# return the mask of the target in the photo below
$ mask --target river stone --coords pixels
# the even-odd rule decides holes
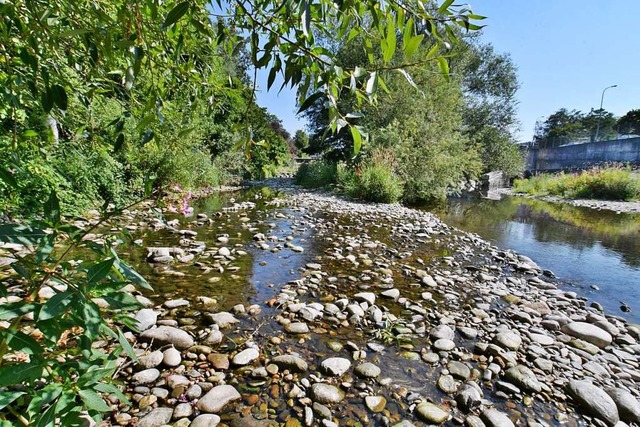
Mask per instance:
[[[183,375],[173,374],[174,375],[169,375],[166,379],[167,385],[169,388],[174,389],[177,387],[182,386],[188,386],[190,383],[189,379]]]
[[[535,375],[530,369],[525,366],[521,365],[517,365],[507,370],[505,374],[505,378],[522,389],[533,392],[540,392],[542,388],[540,383]]]
[[[360,292],[362,293],[357,293],[354,295],[354,299],[361,302],[366,302],[371,306],[375,304],[376,297],[374,293],[370,292]]]
[[[446,393],[451,394],[455,393],[458,389],[458,385],[454,379],[452,375],[441,375],[437,381],[437,385],[439,389]]]
[[[165,308],[172,309],[180,307],[185,307],[189,306],[190,302],[184,299],[175,299],[177,300],[173,300],[167,301],[163,304]]]
[[[137,422],[136,427],[159,427],[168,424],[171,420],[173,413],[173,408],[163,408],[157,408],[153,410]]]
[[[271,361],[272,363],[283,369],[287,369],[294,372],[305,372],[308,368],[308,363],[301,358],[297,356],[289,355],[281,355],[274,357]]]
[[[146,331],[157,323],[158,314],[154,310],[146,308],[142,308],[144,309],[139,310],[135,316],[135,320],[137,321],[137,327],[140,332]]]
[[[287,324],[285,327],[285,331],[292,334],[305,334],[309,332],[309,328],[307,324],[302,322],[292,322],[294,323]]]
[[[394,288],[395,289],[390,289],[382,292],[381,295],[386,298],[393,299],[395,300],[399,298],[400,294],[400,292],[399,290]]]
[[[420,404],[416,407],[416,411],[419,418],[427,422],[437,424],[441,424],[445,422],[450,416],[449,412],[442,409],[438,406],[429,402],[425,402]]]
[[[609,388],[605,391],[615,402],[619,412],[620,418],[622,421],[640,424],[640,403],[631,393],[626,390],[619,388]]]
[[[250,363],[255,360],[259,357],[259,351],[254,348],[248,348],[235,355],[232,361],[233,364],[239,366],[244,366]]]
[[[449,351],[454,349],[455,347],[455,342],[451,340],[447,339],[437,339],[433,344],[433,346],[436,350],[441,351]]]
[[[175,420],[181,419],[182,418],[186,418],[190,417],[193,413],[193,408],[191,404],[189,403],[179,403],[174,409],[173,416],[171,417]]]
[[[316,402],[324,404],[337,403],[341,402],[345,397],[345,393],[338,388],[332,385],[321,383],[314,383],[311,388],[311,398]]]
[[[620,419],[618,410],[615,401],[604,391],[598,387],[587,381],[571,380],[568,385],[568,392],[575,400],[581,409],[588,413],[605,421],[610,425],[615,425]]]
[[[161,364],[163,360],[163,354],[160,350],[156,350],[146,355],[141,356],[138,358],[139,364],[145,368],[154,368]]]
[[[365,404],[369,410],[375,413],[382,412],[385,407],[387,402],[385,398],[381,396],[365,396]]]
[[[463,363],[458,361],[452,361],[448,363],[447,368],[453,376],[461,379],[465,379],[465,380],[469,378],[471,374],[469,367]]]
[[[583,322],[573,322],[565,325],[560,329],[566,334],[581,339],[597,346],[603,348],[611,344],[613,338],[608,332],[594,325]]]
[[[211,321],[215,324],[220,328],[225,329],[223,328],[229,327],[239,322],[239,320],[234,317],[231,313],[227,312],[221,312],[217,313],[208,313],[207,315]]]
[[[211,413],[216,413],[220,411],[228,404],[234,401],[241,399],[241,396],[233,386],[229,385],[219,385],[210,390],[207,394],[198,401],[197,406],[202,412]]]
[[[372,363],[366,362],[357,366],[354,371],[359,377],[366,378],[375,378],[379,376],[381,372],[380,368]]]
[[[220,422],[220,416],[213,414],[203,414],[196,417],[192,422],[189,427],[216,427]]]
[[[181,355],[179,351],[172,347],[167,349],[163,353],[163,362],[166,366],[171,367],[175,367],[181,364],[182,359]]]
[[[463,326],[455,328],[457,329],[457,330],[464,338],[469,339],[473,339],[477,337],[479,332],[475,329],[468,327],[461,327]]]
[[[532,341],[541,345],[546,346],[553,345],[556,341],[551,337],[547,335],[541,334],[537,334],[533,333],[529,335],[529,336]]]
[[[329,375],[334,376],[341,376],[351,367],[351,363],[348,359],[339,357],[333,357],[324,360],[321,364],[321,366],[325,372]]]
[[[507,415],[495,409],[486,409],[481,413],[482,418],[488,427],[515,427],[513,422],[509,418]]]
[[[520,346],[522,342],[521,337],[517,334],[513,332],[509,331],[505,331],[499,333],[495,336],[493,341],[500,346],[507,349],[512,350],[517,350]]]
[[[460,391],[456,397],[456,400],[460,408],[469,411],[475,407],[479,406],[482,402],[482,398],[481,389],[474,383],[467,383],[462,386]]]
[[[394,424],[393,427],[415,427],[415,425],[409,421],[405,420],[403,420],[398,423]]]
[[[216,353],[212,353],[207,356],[207,360],[212,364],[215,369],[220,370],[224,370],[228,369],[230,364],[229,362],[229,358],[227,354]]]
[[[153,341],[154,345],[159,347],[169,344],[175,345],[174,346],[179,349],[185,349],[193,346],[194,342],[193,338],[186,332],[177,328],[169,326],[160,326],[156,328],[146,330],[140,335],[141,339],[148,341]]]
[[[455,336],[454,331],[447,325],[441,324],[431,329],[429,335],[432,340],[444,339],[453,340]]]
[[[231,255],[231,254],[230,250],[226,247],[222,247],[218,249],[217,254],[221,256],[227,257]]]
[[[133,382],[137,384],[147,384],[151,383],[155,381],[159,378],[160,374],[159,370],[154,368],[150,368],[136,373],[132,377]]]

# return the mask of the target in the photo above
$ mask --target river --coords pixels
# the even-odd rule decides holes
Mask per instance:
[[[552,271],[565,287],[591,300],[602,304],[608,313],[622,315],[632,321],[640,322],[640,215],[593,209],[512,196],[504,196],[501,200],[452,198],[438,213],[444,222],[466,231],[475,233],[504,249],[512,249],[533,259],[543,268]],[[621,312],[621,300],[631,308],[631,312],[625,313]]]

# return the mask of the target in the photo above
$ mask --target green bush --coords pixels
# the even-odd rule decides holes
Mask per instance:
[[[294,182],[297,184],[307,188],[322,188],[336,183],[337,177],[337,164],[330,162],[320,160],[309,163],[301,164],[294,178]]]
[[[527,179],[515,180],[514,185],[515,191],[534,195],[553,195],[567,198],[578,199],[624,200],[628,201],[640,199],[640,177],[627,168],[617,167],[609,167],[607,168],[596,168],[576,174],[568,174],[562,173],[555,175],[543,174]]]
[[[372,164],[363,166],[360,176],[356,176],[355,184],[350,191],[350,195],[367,201],[379,203],[393,203],[398,201],[403,193],[403,186],[401,182],[395,175],[390,167],[380,164]]]

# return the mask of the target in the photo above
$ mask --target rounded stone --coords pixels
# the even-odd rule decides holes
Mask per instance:
[[[259,351],[254,348],[247,348],[234,356],[232,363],[237,366],[244,366],[252,362],[257,359],[258,359],[259,355]]]
[[[620,420],[619,413],[615,401],[603,390],[588,381],[571,380],[568,385],[568,392],[575,400],[582,409],[589,414],[601,419],[613,426]]]
[[[159,370],[154,368],[150,368],[136,373],[132,377],[133,382],[137,384],[147,384],[151,383],[155,381],[159,378],[160,374]]]
[[[167,349],[163,353],[163,364],[169,367],[174,367],[178,366],[182,362],[182,358],[180,352],[172,347]]]
[[[341,376],[351,367],[351,363],[348,359],[339,357],[333,357],[324,360],[321,364],[321,366],[325,373],[332,376]]]
[[[583,322],[572,322],[563,326],[561,330],[566,334],[583,340],[602,348],[606,347],[612,343],[613,337],[606,331],[594,325]]]
[[[233,386],[229,385],[219,385],[210,390],[206,395],[199,400],[197,406],[202,412],[211,413],[215,413],[219,412],[228,404],[234,401],[241,399],[241,396]]]
[[[340,403],[345,397],[345,393],[338,388],[332,385],[321,383],[314,383],[311,388],[311,398],[316,402],[323,404]]]
[[[203,414],[196,417],[192,422],[189,427],[216,427],[220,422],[220,416],[213,414]]]
[[[454,349],[455,347],[455,342],[451,340],[442,338],[444,339],[439,339],[434,342],[433,345],[434,348],[439,351],[449,351]]]
[[[449,412],[444,410],[438,406],[429,402],[425,402],[420,404],[416,407],[416,411],[419,418],[429,423],[440,424],[444,423],[449,418],[450,414]]]
[[[382,396],[365,396],[365,404],[369,410],[375,413],[382,412],[386,406],[387,400]]]
[[[370,362],[366,362],[357,366],[354,371],[359,377],[366,378],[374,378],[378,377],[381,373],[381,369],[377,366]]]

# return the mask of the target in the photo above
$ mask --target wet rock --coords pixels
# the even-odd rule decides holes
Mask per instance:
[[[602,348],[606,347],[612,343],[613,338],[609,333],[595,325],[583,322],[573,322],[564,325],[561,330],[566,334],[578,338]]]
[[[217,326],[222,329],[232,326],[240,321],[234,317],[231,313],[227,312],[220,312],[218,313],[207,313],[206,316]]]
[[[321,364],[322,369],[329,375],[334,376],[342,376],[351,366],[351,362],[347,359],[339,357],[332,357],[324,360]]]
[[[321,383],[314,383],[311,388],[311,398],[316,402],[323,404],[340,403],[345,397],[345,393],[338,388],[332,385]]]
[[[484,421],[488,427],[515,427],[513,423],[507,415],[495,409],[491,408],[492,409],[487,409],[482,412],[481,416]]]
[[[309,328],[307,324],[302,322],[292,322],[294,323],[287,324],[285,327],[285,331],[292,334],[305,334],[309,332]]]
[[[220,416],[213,414],[203,414],[196,417],[192,422],[189,427],[216,427],[220,422]]]
[[[609,388],[605,391],[613,400],[617,406],[620,417],[622,421],[640,424],[640,403],[629,391],[619,388]]]
[[[172,347],[167,349],[163,353],[163,364],[169,367],[174,367],[178,366],[182,362],[182,358],[180,352]]]
[[[305,372],[308,368],[308,363],[301,358],[297,356],[289,355],[281,355],[273,358],[271,362],[277,366],[282,369],[287,369],[294,372]]]
[[[615,401],[603,390],[588,381],[571,380],[568,385],[568,393],[573,397],[580,408],[589,414],[601,419],[613,426],[620,420],[618,410]]]
[[[476,384],[472,383],[467,383],[462,386],[460,391],[456,397],[456,401],[461,408],[467,412],[480,405],[482,401],[482,395],[481,390]]]
[[[449,351],[454,349],[455,347],[455,342],[451,340],[447,339],[437,339],[433,344],[433,346],[436,350],[441,351]]]
[[[381,396],[365,396],[365,404],[369,410],[375,413],[383,411],[385,407],[387,402],[385,398]]]
[[[159,427],[168,424],[171,420],[173,413],[173,408],[157,408],[153,410],[148,414],[138,421],[137,427]]]
[[[229,368],[230,364],[228,355],[224,354],[216,353],[212,353],[207,356],[207,360],[212,364],[215,369],[221,370],[225,370]]]
[[[381,373],[381,369],[377,366],[370,362],[366,362],[356,366],[354,371],[359,377],[366,378],[374,378],[378,377]]]
[[[432,403],[428,402],[420,403],[416,408],[416,412],[419,418],[424,421],[431,423],[437,424],[441,424],[445,422],[450,416],[449,412],[444,410],[438,406]]]
[[[234,401],[241,399],[241,396],[233,386],[229,385],[220,385],[215,387],[199,400],[197,406],[202,412],[211,413],[215,413],[219,412],[228,404]]]
[[[185,307],[189,306],[189,301],[188,301],[184,299],[178,299],[174,300],[167,301],[162,305],[168,309],[172,309],[181,307]]]
[[[153,382],[157,380],[160,375],[160,371],[154,368],[150,368],[136,373],[132,377],[133,382],[137,384],[148,384]]]
[[[247,348],[234,356],[232,363],[238,366],[244,366],[252,362],[258,358],[260,353],[257,349],[253,348]]]
[[[451,375],[441,375],[438,379],[437,383],[437,387],[445,393],[452,394],[456,392],[458,388],[458,384]]]
[[[530,369],[523,365],[517,365],[507,370],[505,374],[505,378],[512,383],[516,385],[522,389],[532,392],[540,392],[542,388],[540,383],[535,375]]]
[[[160,326],[158,327],[144,331],[140,336],[144,341],[153,341],[154,345],[161,346],[171,344],[179,349],[185,349],[193,346],[194,342],[193,338],[185,331],[169,326]]]
[[[156,324],[158,315],[153,309],[143,308],[136,313],[135,318],[137,322],[138,331],[142,332],[147,330]]]
[[[469,367],[463,363],[458,361],[452,361],[447,364],[447,368],[452,375],[457,378],[463,379],[465,380],[469,378],[471,374]]]

